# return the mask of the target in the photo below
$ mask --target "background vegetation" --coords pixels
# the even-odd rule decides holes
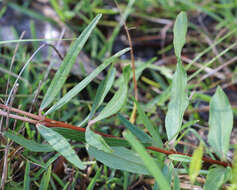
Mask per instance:
[[[0,20],[0,96],[1,100],[0,109],[0,178],[1,189],[217,189],[237,189],[236,132],[237,97],[236,36],[236,26],[237,2],[233,0],[203,1],[166,0],[112,1],[36,0],[38,1],[1,1]]]

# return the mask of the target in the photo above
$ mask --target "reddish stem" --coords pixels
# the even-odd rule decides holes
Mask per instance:
[[[33,119],[28,118],[17,115],[11,114],[6,114],[8,113],[1,110],[0,111],[0,115],[4,116],[5,117],[8,115],[8,117],[11,118],[28,122],[33,124],[37,124],[38,123],[44,125],[48,127],[55,127],[71,129],[77,131],[85,133],[86,129],[59,121],[54,120],[47,118],[43,116],[40,116],[30,113],[14,108],[6,106],[7,105],[0,104],[0,108],[9,110],[19,114],[33,118]],[[192,155],[171,150],[166,150],[156,147],[150,146],[145,148],[147,148],[147,149],[162,153],[167,155],[174,154],[184,155],[187,156],[192,157]],[[202,160],[207,163],[221,165],[225,167],[229,166],[232,167],[232,164],[227,162],[217,160],[213,160],[213,159],[207,157],[203,157]],[[104,137],[116,138],[120,138],[115,136],[94,131],[98,134],[99,134]]]

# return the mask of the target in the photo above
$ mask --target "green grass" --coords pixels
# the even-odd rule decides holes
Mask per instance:
[[[16,122],[14,115],[7,116],[7,110],[0,108],[0,115],[5,115],[0,124],[0,187],[7,189],[69,189],[132,189],[136,187],[142,189],[191,189],[195,187],[210,189],[227,188],[236,189],[236,157],[229,157],[233,152],[235,145],[228,142],[235,142],[231,136],[232,127],[236,127],[237,107],[235,103],[237,68],[234,61],[219,71],[214,70],[236,57],[236,2],[223,0],[212,2],[159,0],[145,1],[118,1],[118,8],[113,1],[107,4],[101,0],[89,1],[63,1],[50,0],[49,5],[57,17],[51,17],[33,9],[34,2],[26,1],[22,4],[12,3],[6,4],[0,11],[2,19],[7,7],[29,16],[29,30],[32,34],[32,39],[20,39],[16,32],[14,39],[0,42],[0,94],[1,102],[24,111],[36,114],[35,119],[42,123],[35,125],[33,121],[21,118]],[[58,27],[66,27],[67,38],[59,39],[40,39],[36,36],[39,29],[36,20]],[[129,48],[123,25],[126,21],[134,45],[138,99],[134,100],[134,87],[131,61],[128,55]],[[60,40],[65,52],[59,50],[63,57],[62,61],[53,55],[43,56],[44,47],[39,44],[45,42],[55,45]],[[87,73],[85,63],[78,63],[79,51],[87,54],[93,71]],[[48,63],[61,62],[59,69],[49,69]],[[76,64],[84,75],[76,75],[71,72]],[[231,160],[233,167],[224,167],[219,165]],[[211,159],[210,163],[201,160],[202,154]],[[44,115],[53,120],[43,123]],[[135,122],[133,122],[133,111],[137,109]],[[71,129],[62,128],[62,124],[68,126],[73,125]],[[57,128],[48,128],[54,121]],[[49,47],[48,52],[54,52],[53,48]],[[168,156],[171,150],[176,152]],[[191,154],[182,156],[178,153]],[[158,38],[150,40],[147,38],[154,37]],[[211,162],[218,160],[217,165]],[[187,178],[190,174],[192,182]],[[123,43],[121,49],[118,43]],[[202,135],[208,130],[208,135]],[[199,176],[195,181],[193,176]],[[152,59],[148,53],[152,53]],[[11,64],[13,57],[15,61]],[[16,46],[20,47],[15,51]],[[198,163],[197,167],[193,162]]]

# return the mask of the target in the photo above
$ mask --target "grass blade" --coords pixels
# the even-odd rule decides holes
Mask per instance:
[[[107,59],[88,76],[84,79],[78,84],[74,87],[67,93],[54,105],[44,114],[46,115],[60,108],[68,102],[81,91],[99,74],[102,71],[117,58],[127,52],[131,48],[127,48],[120,51],[111,57]]]
[[[52,170],[52,165],[50,165],[47,171],[48,172],[45,172],[41,181],[39,190],[44,190],[48,189],[49,184]]]
[[[71,146],[64,137],[53,130],[42,125],[38,124],[37,127],[37,128],[40,133],[49,144],[58,152],[68,160],[72,164],[80,169],[85,169],[85,166],[81,161],[74,150],[73,150]]]
[[[233,114],[231,106],[227,97],[223,91],[220,87],[218,87],[215,93],[210,102],[210,107],[209,126],[208,143],[209,143],[215,152],[222,160],[226,160],[226,154],[229,149],[229,142],[232,129],[233,125]]]
[[[59,68],[52,81],[48,89],[40,107],[41,110],[45,109],[55,98],[59,92],[65,82],[68,75],[72,67],[75,62],[78,55],[81,50],[89,37],[92,31],[95,27],[102,15],[98,14],[92,21],[76,40],[70,47],[67,54]]]
[[[100,177],[101,173],[101,168],[99,168],[96,173],[94,177],[92,179],[86,190],[93,190],[96,183],[96,180]]]
[[[154,177],[157,183],[158,183],[161,190],[168,190],[170,189],[170,185],[168,183],[161,170],[158,166],[154,159],[148,154],[146,149],[143,146],[130,131],[126,131],[123,135],[127,141],[128,141],[138,154],[139,156],[142,160],[145,166],[148,170],[150,174]]]
[[[24,178],[23,190],[30,190],[30,162],[28,161],[27,160],[26,164]]]

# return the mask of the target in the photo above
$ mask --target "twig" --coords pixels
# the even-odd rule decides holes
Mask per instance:
[[[124,20],[123,26],[124,24],[124,29],[125,29],[129,44],[130,50],[131,65],[132,69],[133,76],[134,92],[135,99],[137,102],[138,98],[138,95],[137,84],[135,70],[135,63],[133,47],[131,38],[130,34],[128,30],[128,28],[125,21]],[[131,123],[134,123],[136,119],[136,104],[134,103],[132,114],[130,118]],[[116,5],[119,10],[121,15],[122,15],[121,10],[119,7],[118,2],[117,4],[116,0],[114,1]]]

